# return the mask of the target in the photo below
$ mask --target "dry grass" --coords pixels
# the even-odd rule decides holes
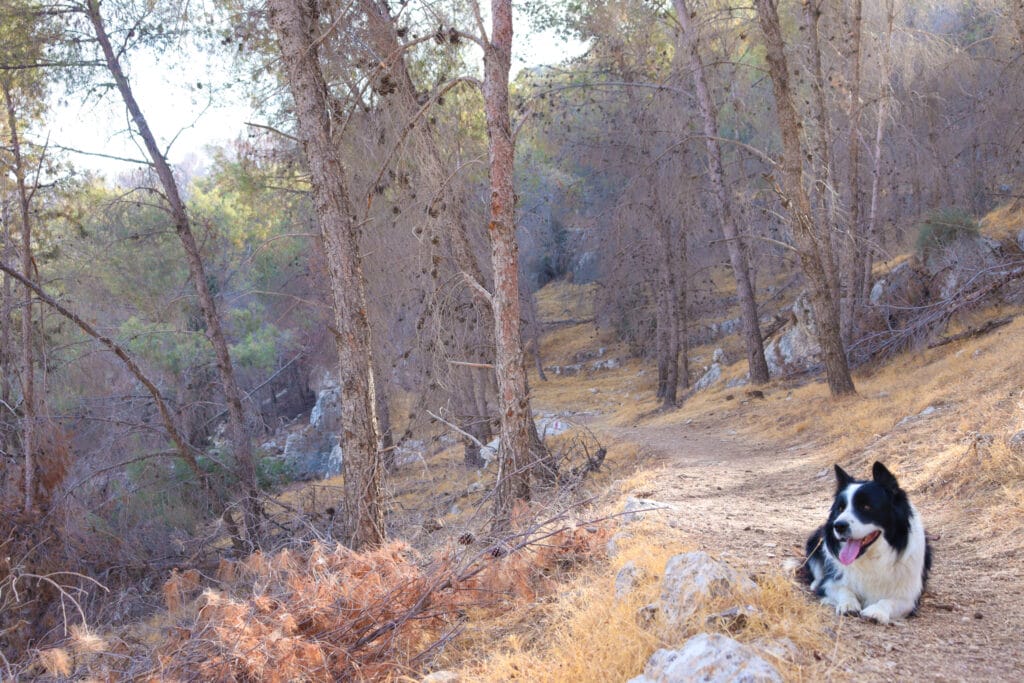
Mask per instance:
[[[169,610],[115,638],[104,639],[87,631],[76,632],[65,647],[42,651],[35,667],[54,676],[109,676],[147,681],[201,680],[314,681],[352,680],[359,681],[392,680],[413,672],[436,655],[433,649],[459,630],[471,613],[479,620],[513,612],[551,592],[563,574],[587,563],[606,543],[611,530],[605,526],[568,526],[523,528],[528,540],[519,549],[496,556],[471,549],[441,549],[430,558],[421,557],[405,544],[396,542],[372,551],[357,553],[338,545],[314,544],[308,551],[284,550],[268,555],[256,553],[239,562],[222,561],[216,577],[208,578],[199,596],[194,575],[174,573],[162,590]]]
[[[986,336],[925,351],[907,353],[885,365],[868,368],[855,374],[858,396],[832,400],[820,377],[798,384],[779,379],[764,388],[767,400],[744,402],[749,387],[725,388],[722,383],[688,400],[681,409],[658,417],[654,423],[666,424],[693,419],[734,422],[741,429],[781,442],[791,441],[795,432],[825,444],[831,455],[846,459],[884,438],[891,439],[921,424],[929,426],[929,433],[911,434],[916,439],[929,439],[931,445],[956,440],[972,431],[1006,434],[1007,429],[1015,431],[1012,416],[1020,377],[1024,375],[1024,355],[1008,351],[1024,333],[1024,319],[1020,319]],[[899,422],[917,415],[932,405],[943,419]],[[745,370],[741,361],[726,369],[724,377],[739,376]]]
[[[640,607],[658,600],[662,572],[670,556],[693,549],[683,534],[659,522],[643,520],[628,527],[626,533],[617,538],[617,552],[612,563],[590,567],[561,590],[556,600],[534,611],[526,622],[518,615],[510,616],[501,629],[507,633],[499,642],[489,641],[477,644],[479,661],[461,670],[468,681],[531,681],[549,683],[627,680],[642,671],[648,658],[658,648],[675,646],[696,633],[720,631],[742,641],[758,644],[787,637],[795,648],[792,652],[768,656],[788,680],[801,680],[805,672],[797,652],[821,649],[825,644],[819,610],[814,607],[791,581],[780,575],[758,577],[759,591],[752,594],[734,593],[704,604],[685,626],[669,627],[660,618],[647,623],[637,617]],[[628,562],[639,568],[641,578],[635,589],[620,599],[615,598],[613,577]],[[736,604],[751,605],[755,615],[740,626],[724,624],[708,617]]]
[[[578,285],[561,281],[557,281],[548,285],[538,292],[536,297],[539,319],[544,323],[551,324],[566,320],[585,320],[594,318],[594,295],[597,288],[596,284]]]
[[[981,221],[981,229],[983,234],[1003,242],[1015,239],[1018,232],[1024,228],[1024,202],[1017,201],[1002,206],[987,214]]]

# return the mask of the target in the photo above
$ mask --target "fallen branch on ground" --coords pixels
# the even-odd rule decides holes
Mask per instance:
[[[931,349],[966,339],[986,334],[993,330],[1006,325],[1014,320],[1014,315],[991,320],[978,327],[973,327],[954,335],[940,339],[929,344],[927,348]]]

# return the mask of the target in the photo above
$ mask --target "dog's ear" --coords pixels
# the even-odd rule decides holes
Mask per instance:
[[[837,492],[842,490],[850,483],[855,480],[837,464],[835,466],[834,465],[837,483]]]
[[[894,494],[900,490],[896,477],[880,462],[876,461],[873,466],[873,481]]]

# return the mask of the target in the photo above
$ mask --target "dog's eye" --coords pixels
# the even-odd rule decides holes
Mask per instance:
[[[871,506],[869,503],[865,502],[860,505],[861,509],[865,511],[869,511],[871,510]]]
[[[846,503],[844,502],[839,502],[837,508],[840,512],[844,511],[846,507]]]

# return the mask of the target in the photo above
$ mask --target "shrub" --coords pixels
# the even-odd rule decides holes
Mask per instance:
[[[930,252],[942,249],[963,237],[974,237],[980,234],[979,223],[963,210],[957,209],[944,209],[932,213],[920,226],[916,243],[916,250],[919,255],[924,256]]]

